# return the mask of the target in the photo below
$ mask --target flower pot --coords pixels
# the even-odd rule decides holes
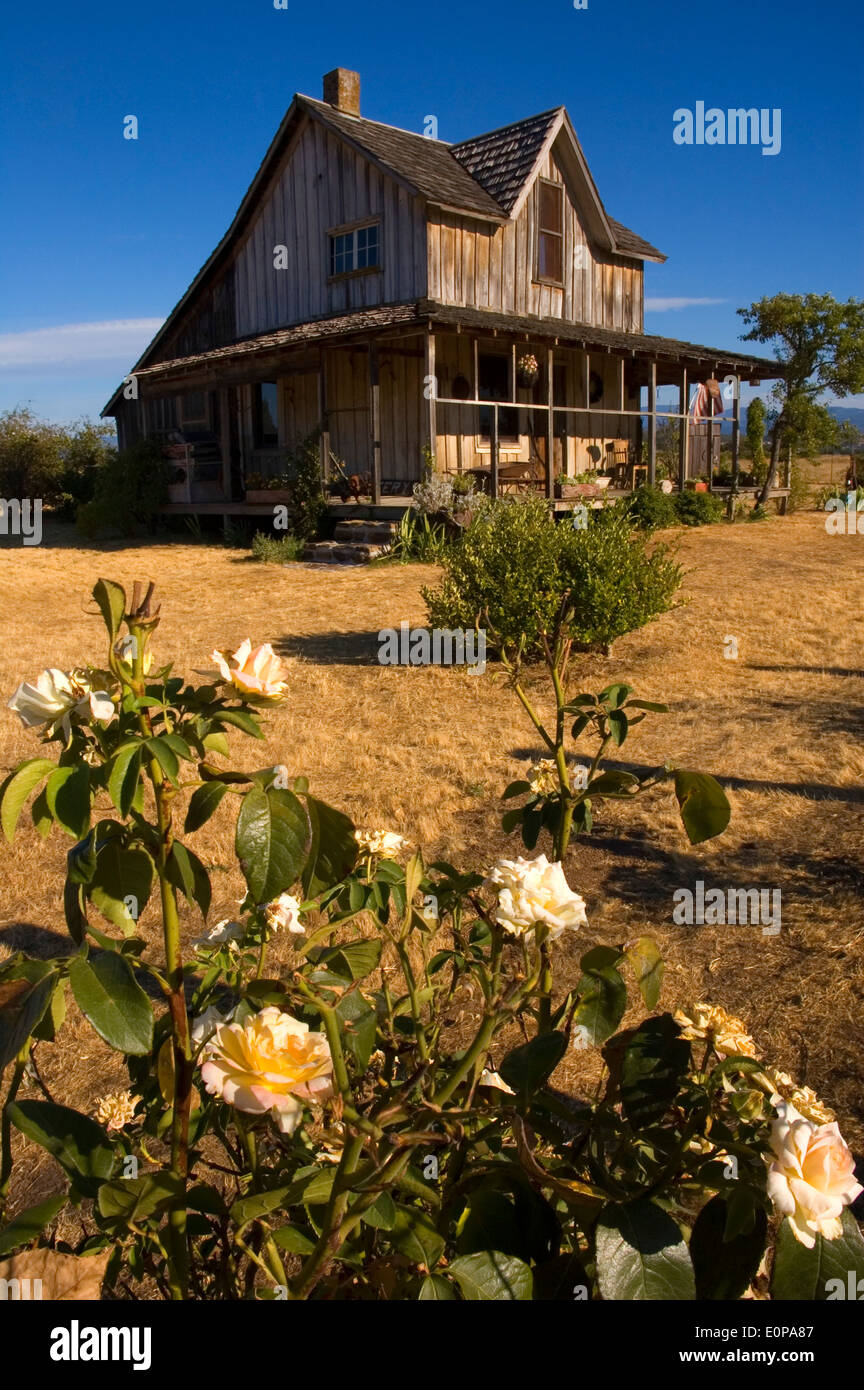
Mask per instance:
[[[609,487],[612,481],[611,476],[599,475],[594,479],[594,485],[599,488],[604,489]]]
[[[709,489],[708,488],[708,484],[702,481],[696,481],[694,485],[694,491],[696,492],[707,493]]]
[[[517,370],[516,379],[519,387],[525,389],[530,389],[535,386],[539,378],[539,372],[524,370]]]

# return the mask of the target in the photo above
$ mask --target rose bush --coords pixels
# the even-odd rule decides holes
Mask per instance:
[[[599,731],[601,751],[649,709],[618,685],[598,696],[568,698],[556,642],[549,646],[557,716],[546,743],[552,765],[513,824],[549,832],[557,852],[467,869],[425,859],[393,829],[360,830],[284,767],[235,767],[227,735],[261,738],[260,705],[290,699],[289,674],[267,646],[220,657],[218,681],[195,685],[160,664],[152,642],[160,618],[151,593],[100,581],[93,592],[107,629],[108,668],[34,684],[41,702],[16,693],[12,707],[43,733],[43,753],[20,764],[0,788],[0,824],[10,842],[27,801],[36,830],[69,837],[63,911],[75,951],[44,961],[17,954],[0,964],[0,1067],[4,1074],[0,1175],[0,1258],[28,1247],[107,1259],[104,1287],[113,1298],[522,1300],[822,1297],[824,1260],[864,1276],[864,1242],[849,1208],[860,1191],[842,1135],[821,1100],[763,1062],[744,1022],[703,1001],[675,1017],[659,1010],[664,965],[650,936],[584,948],[574,985],[556,990],[556,962],[591,930],[566,852],[571,829],[586,829],[584,791],[572,787],[564,751],[565,707]],[[36,1053],[58,1041],[69,996],[128,1072],[128,1085],[101,1098],[94,1117],[63,1104],[43,1088]],[[210,872],[189,841],[222,804],[236,807],[235,852],[247,889],[235,917],[210,925]],[[29,1211],[13,1213],[15,1157],[24,1141],[42,1145],[58,1163],[57,1194]],[[678,796],[691,840],[720,832],[728,815],[715,784],[690,773]],[[589,1102],[560,1089],[555,1070],[572,1049],[599,1052],[601,1085]],[[599,768],[599,751],[587,781],[594,797],[632,794]],[[184,950],[178,905],[181,896],[204,927]],[[60,1239],[57,1223],[66,1204],[77,1210],[77,1244]],[[276,932],[285,962],[275,970],[267,957]]]

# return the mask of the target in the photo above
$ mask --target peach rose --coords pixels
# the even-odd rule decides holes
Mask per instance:
[[[776,1211],[787,1218],[795,1238],[808,1248],[813,1249],[817,1233],[829,1240],[837,1238],[843,1232],[840,1219],[844,1207],[854,1202],[864,1189],[855,1179],[853,1157],[835,1122],[819,1125],[804,1118],[788,1101],[777,1104],[777,1117],[772,1126],[771,1147],[775,1156],[768,1169],[767,1188]]]
[[[719,1056],[736,1056],[757,1057],[756,1046],[743,1021],[736,1016],[727,1013],[721,1006],[701,1002],[692,1007],[690,1016],[681,1011],[674,1013],[674,1019],[682,1031],[681,1036],[688,1041],[709,1041]]]
[[[286,1134],[293,1133],[300,1121],[303,1101],[322,1101],[332,1094],[332,1064],[329,1046],[324,1035],[310,1032],[306,1024],[270,1006],[241,1024],[227,1023],[219,1027],[206,1046],[201,1074],[208,1092],[244,1113],[260,1116],[270,1112],[279,1129]]]
[[[231,684],[240,696],[251,703],[266,704],[278,702],[288,697],[287,669],[270,644],[265,644],[253,650],[248,637],[230,657],[219,651],[214,651],[211,657],[217,664],[224,684]]]

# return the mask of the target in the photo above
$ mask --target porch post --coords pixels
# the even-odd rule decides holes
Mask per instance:
[[[381,463],[379,363],[377,343],[371,342],[368,349],[369,357],[370,403],[372,486],[372,505],[379,505],[381,500]]]
[[[330,477],[330,441],[329,422],[327,416],[327,400],[325,354],[323,348],[319,353],[318,382],[318,417],[321,430],[320,455],[320,461],[323,481],[326,485]]]
[[[657,436],[657,363],[653,359],[650,364],[649,375],[650,412],[649,417],[649,485],[653,487],[656,482]]]
[[[218,393],[219,401],[220,427],[221,476],[223,496],[228,500],[232,500],[231,463],[231,436],[229,406],[229,388],[221,388]]]
[[[425,369],[426,383],[426,396],[428,403],[427,431],[428,429],[430,458],[434,460],[437,466],[437,402],[436,351],[435,337],[430,325],[427,331],[425,342],[426,356]]]
[[[499,494],[499,426],[498,407],[497,403],[493,404],[490,446],[491,483],[491,496],[496,499]]]
[[[689,386],[687,369],[685,365],[682,369],[682,379],[679,398],[679,414],[684,417],[679,423],[679,491],[685,491],[689,459]]]
[[[710,399],[710,414],[707,420],[707,453],[708,475],[708,486],[709,492],[713,492],[714,488],[713,484],[714,470],[713,464],[714,454],[714,440],[713,429],[715,405],[713,395]]]
[[[554,348],[550,347],[547,351],[547,399],[548,405],[547,430],[546,498],[550,500],[554,498],[554,471],[555,449],[554,416]]]
[[[732,484],[729,496],[728,516],[731,521],[734,517],[735,499],[738,490],[740,467],[740,378],[736,378],[733,401],[732,440]]]

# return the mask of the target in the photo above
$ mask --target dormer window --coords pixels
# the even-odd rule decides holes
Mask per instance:
[[[329,261],[331,279],[343,276],[377,269],[380,265],[380,224],[376,222],[331,233],[329,237],[330,256]]]
[[[537,185],[537,249],[536,280],[563,285],[564,247],[563,214],[563,185],[540,178]]]

